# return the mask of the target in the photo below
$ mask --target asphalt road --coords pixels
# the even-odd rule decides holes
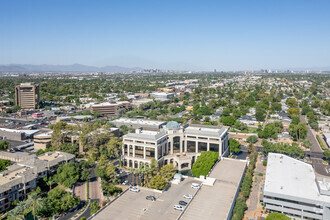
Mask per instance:
[[[321,153],[323,152],[318,142],[313,134],[311,130],[311,128],[308,124],[307,126],[308,130],[307,131],[307,139],[311,141],[312,143],[312,145],[310,149],[311,153]],[[307,124],[305,117],[301,115],[301,120],[302,122]]]

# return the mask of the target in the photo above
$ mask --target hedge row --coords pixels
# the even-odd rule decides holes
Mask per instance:
[[[209,151],[207,152],[202,152],[200,156],[199,156],[197,160],[193,165],[191,172],[194,176],[199,178],[201,174],[202,175],[207,176],[207,175],[216,161],[218,160],[219,154],[218,152]]]
[[[322,142],[320,137],[318,136],[320,135],[316,135],[316,137],[322,149],[324,150],[328,149],[324,146],[323,142]]]
[[[258,153],[255,151],[251,153],[250,162],[242,182],[239,195],[237,199],[236,200],[235,205],[233,211],[232,220],[241,220],[244,216],[244,212],[247,208],[246,201],[250,194],[253,181],[253,174],[255,167]]]

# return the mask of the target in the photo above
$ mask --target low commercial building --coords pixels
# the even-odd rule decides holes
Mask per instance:
[[[152,130],[157,131],[161,129],[162,127],[162,126],[166,125],[166,122],[164,121],[150,120],[143,119],[127,118],[121,118],[111,121],[115,126],[119,128],[120,126],[124,125],[131,128],[136,129],[141,128],[145,130]]]
[[[224,156],[229,153],[228,138],[228,129],[224,127],[209,126],[201,125],[188,125],[183,127],[175,121],[171,121],[158,131],[152,131],[140,129],[137,129],[135,133],[130,133],[123,136],[122,160],[125,166],[129,167],[138,168],[142,164],[149,165],[153,158],[157,160],[160,166],[172,163],[179,169],[177,170],[191,169],[192,165],[197,159],[203,151],[212,151],[219,152],[219,156]]]
[[[0,152],[0,159],[5,159],[9,160],[13,162],[6,170],[0,173],[0,213],[10,208],[11,203],[15,200],[20,200],[26,198],[27,194],[36,188],[38,180],[46,176],[51,173],[54,173],[60,164],[70,161],[74,160],[75,156],[71,154],[62,152],[48,152],[44,154],[37,156],[18,152],[14,153],[4,152]]]
[[[126,101],[122,101],[118,102],[106,102],[98,104],[94,104],[90,106],[91,113],[92,112],[97,111],[101,114],[106,115],[115,115],[117,114],[119,109],[122,108],[127,109],[127,110],[131,108],[131,106],[130,102]]]
[[[49,148],[51,144],[52,132],[51,130],[50,132],[48,132],[40,134],[34,136],[34,149],[37,150],[41,149],[44,150],[47,148]]]
[[[4,139],[20,141],[23,140],[30,138],[33,138],[34,134],[38,132],[40,130],[22,130],[12,129],[4,128],[0,128],[0,137],[3,137]]]
[[[316,177],[312,165],[303,162],[285,155],[276,153],[269,153],[268,158],[266,175],[263,198],[263,202],[268,212],[278,212],[283,213],[293,219],[318,219],[323,220],[330,219],[330,179]]]
[[[152,96],[157,100],[169,100],[174,98],[174,93],[157,92],[156,92],[151,94],[153,95]]]

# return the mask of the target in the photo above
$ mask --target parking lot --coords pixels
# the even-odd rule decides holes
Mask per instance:
[[[189,194],[193,195],[198,190],[191,188],[191,183],[200,183],[192,179],[184,179],[179,185],[172,184],[168,190],[163,193],[155,192],[153,190],[141,188],[139,192],[134,192],[128,191],[107,207],[103,210],[94,218],[99,220],[104,219],[139,219],[143,220],[152,219],[162,220],[175,219],[180,215],[181,211],[174,210],[174,205],[178,205],[180,201],[184,201],[188,203],[190,199],[185,199],[182,195]],[[156,201],[154,202],[145,199],[147,195],[151,195],[156,197]]]

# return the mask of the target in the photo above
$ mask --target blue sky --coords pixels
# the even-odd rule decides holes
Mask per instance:
[[[110,65],[119,65],[129,67],[199,70],[248,70],[264,68],[273,68],[319,67],[330,66],[330,0],[252,0],[215,1],[203,0],[198,1],[190,0],[125,0],[109,1],[94,0],[0,0],[0,64],[60,64],[64,65],[76,63],[99,66]]]

